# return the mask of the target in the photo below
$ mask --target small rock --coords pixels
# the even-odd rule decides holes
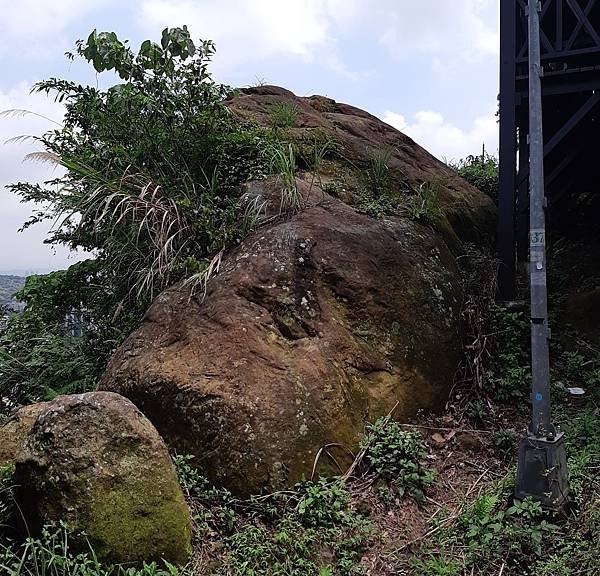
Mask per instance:
[[[459,434],[457,434],[456,438],[458,443],[463,449],[472,451],[473,452],[477,452],[481,451],[483,447],[483,443],[480,437],[474,433],[468,432],[462,432]]]
[[[446,441],[445,439],[442,435],[438,433],[434,433],[432,436],[432,440],[436,443],[434,444],[440,445],[444,444]]]
[[[63,520],[74,535],[74,544],[78,543],[77,535],[83,532],[100,559],[113,563],[134,563],[165,560],[177,564],[185,564],[191,551],[191,523],[188,509],[166,446],[153,426],[130,401],[115,393],[97,392],[78,395],[60,397],[49,403],[38,416],[17,457],[15,474],[16,496],[28,531],[36,535],[45,524]]]

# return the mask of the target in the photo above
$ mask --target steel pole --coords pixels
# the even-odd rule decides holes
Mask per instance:
[[[529,118],[530,144],[529,148],[530,216],[530,287],[531,311],[532,421],[520,444],[515,495],[522,500],[530,496],[550,508],[561,508],[566,501],[569,493],[564,436],[551,422],[550,392],[549,341],[550,334],[548,320],[546,257],[546,237],[545,216],[546,204],[544,188],[544,147],[542,117],[540,26],[541,3],[536,0],[528,0],[529,34]]]
[[[551,422],[550,399],[549,334],[547,298],[545,200],[544,175],[544,147],[542,113],[540,26],[541,3],[537,0],[529,0],[529,118],[530,150],[530,274],[531,328],[532,394],[533,415],[531,432],[538,436],[544,437],[556,434]]]

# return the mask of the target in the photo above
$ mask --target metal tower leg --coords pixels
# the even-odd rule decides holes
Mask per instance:
[[[555,428],[551,420],[550,391],[549,340],[547,295],[545,210],[546,202],[544,188],[544,149],[542,119],[541,66],[539,17],[542,4],[537,0],[529,0],[529,51],[530,181],[530,261],[531,334],[532,382],[531,402],[533,407],[531,424],[520,445],[516,491],[518,499],[530,496],[550,507],[561,507],[568,495],[566,459],[562,433]]]

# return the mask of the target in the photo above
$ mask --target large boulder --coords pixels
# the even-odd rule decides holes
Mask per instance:
[[[367,421],[388,412],[398,401],[397,417],[408,418],[421,408],[433,408],[447,392],[460,358],[459,320],[461,288],[454,258],[432,231],[411,221],[383,222],[359,214],[338,200],[327,198],[324,202],[253,236],[228,257],[204,298],[186,288],[170,289],[156,299],[142,323],[113,356],[100,387],[126,395],[148,416],[169,444],[180,452],[194,454],[204,473],[214,482],[243,494],[288,485],[311,473],[314,456],[323,444],[336,443],[354,447]]]
[[[296,184],[305,208],[294,215],[276,218],[223,258],[217,275],[210,281],[206,295],[188,285],[171,288],[156,299],[139,327],[114,354],[99,387],[129,397],[155,425],[168,444],[181,453],[194,454],[196,464],[209,479],[240,494],[285,487],[311,474],[320,447],[329,443],[333,458],[321,452],[319,472],[339,472],[346,464],[342,447],[355,448],[367,422],[394,409],[396,417],[406,420],[422,409],[431,410],[446,398],[461,357],[460,312],[463,290],[456,260],[462,240],[481,240],[489,235],[495,212],[491,201],[401,133],[365,112],[319,97],[301,99],[279,88],[264,87],[247,92],[228,104],[235,113],[263,123],[269,122],[269,106],[280,100],[291,100],[299,114],[292,136],[302,144],[324,136],[334,138],[339,147],[337,157],[322,164],[320,175],[300,174]],[[419,224],[406,215],[377,220],[360,213],[355,206],[372,151],[390,148],[391,186],[414,185],[425,182],[439,186],[440,216],[435,223]],[[247,184],[244,193],[248,199],[260,197],[276,217],[282,185],[274,179]],[[325,190],[344,189],[337,197],[327,194]]]
[[[116,563],[137,563],[154,560],[185,563],[191,550],[191,525],[189,513],[165,444],[153,426],[130,401],[116,394],[97,392],[78,395],[60,397],[49,403],[38,416],[17,457],[15,474],[16,498],[28,531],[38,533],[44,524],[64,521],[75,536],[84,532],[100,559]]]
[[[21,448],[39,414],[47,408],[47,403],[37,403],[20,408],[7,419],[0,427],[0,467],[14,462],[17,454]]]

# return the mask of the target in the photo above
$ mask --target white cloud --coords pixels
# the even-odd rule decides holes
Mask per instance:
[[[0,0],[0,6],[2,10],[2,16],[0,20],[0,57],[14,58],[33,58],[38,59],[72,48],[74,38],[64,36],[66,31],[76,22],[89,13],[110,4],[113,0]]]
[[[44,270],[50,267],[64,267],[68,260],[68,251],[60,248],[55,249],[42,243],[48,231],[49,225],[40,224],[29,229],[20,234],[15,233],[31,214],[33,206],[29,204],[21,204],[18,197],[9,192],[4,185],[19,181],[39,182],[59,176],[56,168],[24,161],[24,156],[30,152],[41,150],[34,142],[6,143],[9,139],[22,135],[40,135],[55,125],[52,121],[60,122],[63,115],[63,107],[51,99],[39,94],[29,95],[29,84],[23,82],[5,92],[0,91],[0,111],[19,109],[24,109],[41,115],[14,115],[0,118],[0,244],[3,248],[0,252],[0,271],[13,270]]]
[[[217,63],[225,67],[262,59],[282,53],[312,59],[315,48],[328,44],[332,16],[328,6],[338,5],[339,1],[299,0],[284,2],[277,0],[255,0],[251,2],[240,0],[219,1],[213,0],[144,0],[141,10],[143,24],[154,31],[160,27],[188,24],[194,35],[210,38],[217,43],[218,50]]]
[[[394,57],[407,58],[416,54],[430,55],[449,62],[459,60],[474,60],[498,53],[498,35],[495,3],[491,0],[380,0],[376,3],[365,0],[219,0],[143,0],[141,7],[142,25],[153,32],[160,27],[188,24],[195,35],[209,37],[218,43],[217,63],[227,68],[281,54],[292,54],[309,60],[317,58],[337,72],[354,79],[357,74],[347,69],[336,52],[335,35],[345,32],[371,32]]]
[[[497,55],[499,50],[499,36],[496,19],[490,19],[490,11],[497,3],[490,0],[462,0],[442,1],[438,0],[400,1],[387,0],[378,4],[379,11],[385,14],[385,20],[381,20],[383,31],[380,36],[380,42],[397,58],[407,58],[417,54],[425,54],[448,60],[459,60],[474,61],[486,56]]]
[[[470,128],[464,130],[446,121],[440,113],[432,111],[420,111],[415,114],[413,119],[409,121],[401,114],[390,111],[386,111],[383,117],[384,121],[409,136],[439,159],[455,160],[480,152],[484,143],[489,153],[496,153],[498,144],[498,126],[493,111],[488,115],[475,118]]]

